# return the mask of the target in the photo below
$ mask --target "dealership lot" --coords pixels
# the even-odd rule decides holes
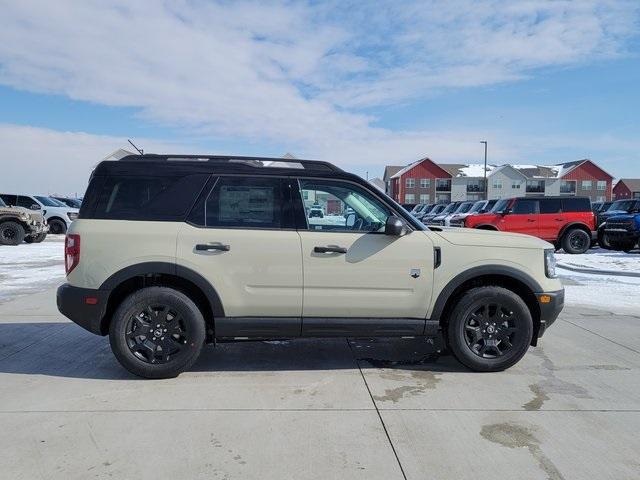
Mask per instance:
[[[173,380],[145,381],[130,376],[115,362],[105,338],[96,337],[69,322],[56,311],[53,288],[46,282],[40,292],[31,291],[0,304],[0,447],[4,453],[0,464],[5,478],[400,478],[473,478],[503,475],[527,479],[637,478],[640,419],[640,313],[624,305],[595,309],[569,305],[537,349],[532,349],[516,367],[499,374],[469,373],[450,357],[432,358],[432,345],[416,340],[309,340],[209,345],[193,370]],[[581,285],[579,274],[566,282]]]

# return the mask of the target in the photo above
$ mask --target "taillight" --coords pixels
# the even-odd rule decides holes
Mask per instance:
[[[65,240],[65,269],[67,275],[77,266],[80,260],[80,235],[74,234],[67,234]]]

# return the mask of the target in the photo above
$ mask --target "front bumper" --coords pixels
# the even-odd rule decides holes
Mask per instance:
[[[103,321],[106,311],[110,291],[104,290],[86,289],[72,286],[68,284],[62,284],[57,291],[57,307],[60,312],[75,323],[92,333],[99,335],[107,335],[103,328]]]
[[[540,325],[534,337],[534,341],[538,338],[542,337],[548,327],[553,324],[561,312],[564,306],[564,302],[565,294],[564,289],[552,292],[535,293],[540,310]]]
[[[42,233],[47,233],[49,230],[49,226],[43,223],[35,223],[29,225],[30,229],[30,234],[34,235],[38,235]]]
[[[637,241],[640,237],[640,233],[639,231],[624,229],[605,229],[605,233],[610,241],[618,241],[622,242]]]

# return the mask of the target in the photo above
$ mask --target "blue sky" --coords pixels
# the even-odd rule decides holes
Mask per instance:
[[[495,0],[376,2],[218,2],[199,0],[165,3],[110,0],[99,2],[14,2],[0,1],[0,146],[4,154],[0,188],[26,181],[19,174],[26,165],[34,171],[24,188],[46,193],[82,191],[94,163],[132,138],[148,151],[223,153],[277,156],[289,151],[301,157],[329,160],[362,175],[381,176],[385,164],[404,164],[426,155],[442,163],[481,161],[481,140],[488,139],[490,162],[551,164],[590,157],[617,177],[640,177],[640,36],[640,6],[638,2],[609,0],[500,2]]]

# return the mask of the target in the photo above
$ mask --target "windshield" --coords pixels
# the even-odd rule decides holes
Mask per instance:
[[[485,201],[479,201],[474,204],[473,205],[469,211],[469,213],[474,213],[480,211],[484,207],[485,203]]]
[[[622,210],[628,210],[633,206],[634,202],[634,200],[618,200],[620,201],[615,201],[608,209],[607,211]]]
[[[446,208],[440,213],[445,214],[450,213],[454,211],[458,206],[458,204],[454,203],[447,205]]]
[[[502,199],[497,202],[491,210],[491,213],[501,213],[505,211],[508,206],[509,202],[510,201],[506,199]]]
[[[49,197],[39,196],[35,196],[35,197],[39,202],[45,206],[50,207],[54,207],[67,206],[64,204],[54,199]]]
[[[466,203],[462,203],[455,211],[455,213],[467,213],[471,208],[474,204],[471,202],[464,202]]]
[[[80,201],[76,199],[66,198],[54,198],[54,200],[61,202],[67,206],[74,208],[80,208]]]

